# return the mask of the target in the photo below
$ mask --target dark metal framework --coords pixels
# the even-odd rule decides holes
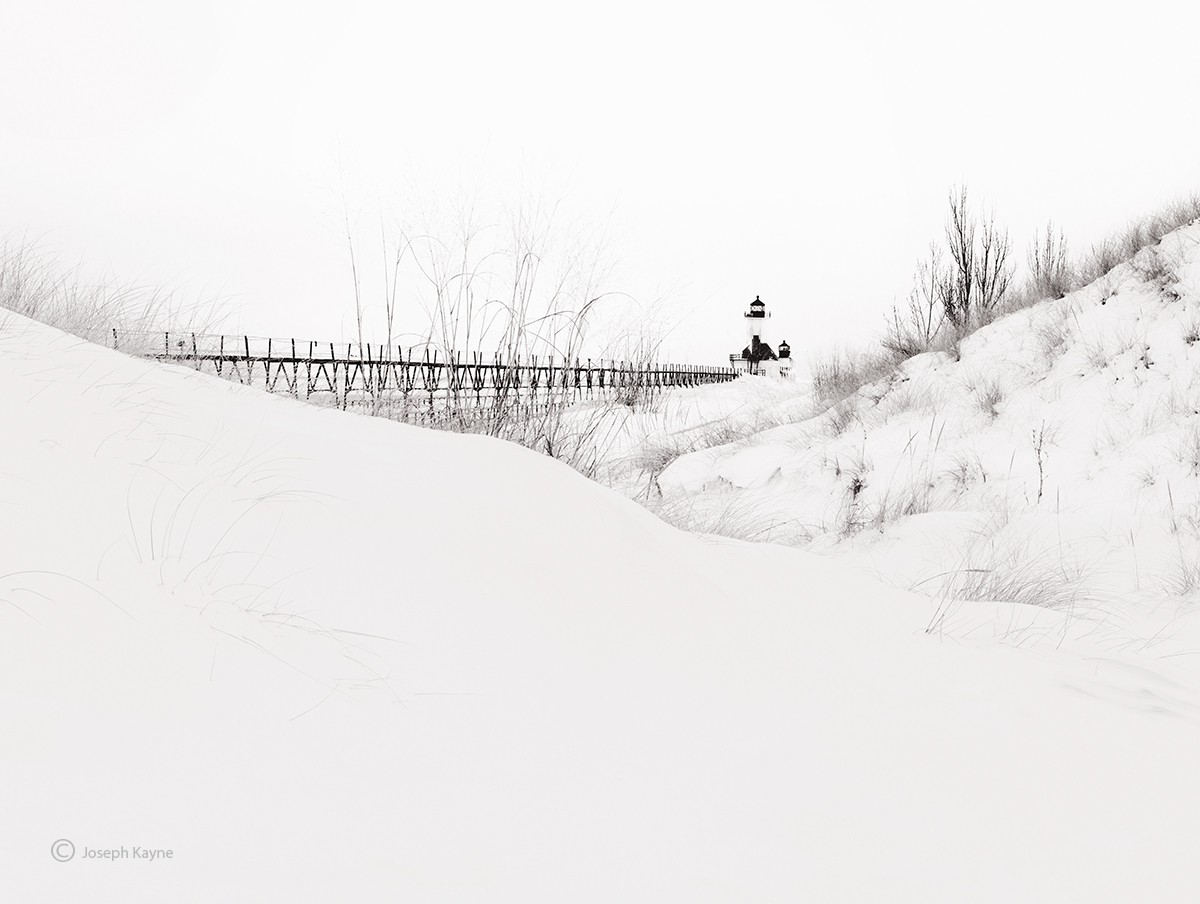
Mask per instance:
[[[529,357],[517,360],[457,353],[439,362],[437,350],[414,351],[374,344],[336,346],[332,343],[189,333],[130,333],[111,330],[111,347],[141,357],[186,366],[249,386],[345,408],[365,403],[397,405],[418,421],[436,412],[494,408],[517,403],[537,406],[597,398],[615,398],[625,401],[649,399],[662,390],[725,382],[737,378],[733,368],[686,365],[633,364],[620,362]]]

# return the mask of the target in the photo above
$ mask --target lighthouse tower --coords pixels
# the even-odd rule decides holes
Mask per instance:
[[[766,306],[757,295],[755,299],[749,306],[749,310],[744,316],[747,329],[747,344],[752,348],[760,343],[762,339],[762,330],[765,320],[769,315],[766,311]]]

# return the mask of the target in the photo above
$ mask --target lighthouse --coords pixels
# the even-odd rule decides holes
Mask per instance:
[[[757,295],[743,316],[746,327],[746,346],[741,353],[730,354],[730,363],[736,372],[786,377],[790,371],[790,349],[785,342],[781,342],[778,355],[764,339],[764,326],[770,315],[761,297]]]

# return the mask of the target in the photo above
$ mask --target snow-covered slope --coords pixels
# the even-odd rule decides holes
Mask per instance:
[[[989,639],[1004,618],[1062,640],[1060,614],[966,605],[957,630],[925,632],[936,610],[928,599],[883,586],[861,572],[795,549],[695,539],[545,457],[485,438],[442,434],[316,408],[123,357],[10,315],[0,327],[0,895],[5,901],[353,902],[1189,900],[1200,878],[1193,851],[1200,840],[1200,697],[1173,665],[1133,649],[1083,657],[1071,638],[1025,651]],[[87,851],[171,850],[171,859],[88,859]],[[74,859],[58,863],[50,849],[61,838],[74,843]]]
[[[766,429],[681,456],[658,474],[656,504],[681,522],[823,549],[870,567],[890,582],[933,596],[1012,600],[1071,609],[1114,629],[1113,642],[1181,634],[1174,652],[1195,648],[1189,615],[1200,588],[1200,224],[1182,228],[1082,291],[1015,313],[964,339],[958,354],[925,353],[818,417],[803,385],[782,399],[780,387],[742,380],[743,406],[770,420]]]

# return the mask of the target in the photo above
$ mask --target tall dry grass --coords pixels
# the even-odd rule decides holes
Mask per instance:
[[[9,310],[87,340],[107,345],[114,329],[129,333],[162,330],[211,331],[221,319],[222,305],[215,299],[188,300],[183,290],[120,281],[114,278],[102,279],[89,278],[80,264],[72,265],[34,241],[6,238],[0,242],[0,309]]]

